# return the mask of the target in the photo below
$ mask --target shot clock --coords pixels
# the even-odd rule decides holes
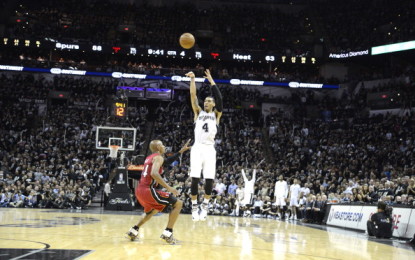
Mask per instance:
[[[127,115],[127,102],[123,101],[114,101],[113,104],[113,112],[115,116],[121,118],[125,118]]]

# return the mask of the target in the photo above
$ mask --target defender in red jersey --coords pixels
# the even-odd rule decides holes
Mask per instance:
[[[161,238],[171,245],[177,243],[173,236],[173,227],[179,215],[183,205],[183,202],[175,197],[179,194],[177,190],[168,185],[161,176],[163,172],[163,164],[165,161],[168,165],[175,160],[184,152],[190,149],[189,144],[190,140],[183,146],[179,152],[172,156],[164,159],[165,147],[160,140],[153,140],[150,144],[150,150],[154,153],[150,155],[145,159],[144,167],[139,184],[136,188],[135,193],[137,199],[144,208],[145,215],[138,223],[129,230],[128,235],[132,241],[137,238],[139,228],[153,216],[164,209],[166,206],[171,205],[173,208],[169,216],[167,227],[162,233]],[[155,189],[158,184],[164,187],[169,192],[165,192]]]

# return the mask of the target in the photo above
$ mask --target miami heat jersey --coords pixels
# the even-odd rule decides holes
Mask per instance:
[[[160,155],[157,153],[156,153],[149,155],[145,160],[144,165],[144,169],[141,175],[139,186],[144,186],[149,187],[155,184],[156,183],[154,179],[151,177],[151,173],[153,164],[153,158],[158,155]],[[163,167],[160,167],[159,172],[160,176],[163,172]]]
[[[195,124],[195,144],[209,144],[214,145],[215,141],[214,139],[217,132],[217,130],[216,117],[215,112],[212,112],[208,113],[202,110],[197,117]]]

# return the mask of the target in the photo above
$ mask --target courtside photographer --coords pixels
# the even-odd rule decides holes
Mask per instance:
[[[386,202],[380,201],[377,206],[377,213],[373,214],[367,222],[367,231],[369,236],[374,236],[378,238],[391,238],[392,236],[392,208],[387,206]]]

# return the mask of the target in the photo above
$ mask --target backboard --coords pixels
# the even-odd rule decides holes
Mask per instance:
[[[106,150],[110,150],[108,145],[116,145],[120,146],[119,151],[134,151],[136,144],[136,128],[113,127],[103,126],[98,126],[96,132],[96,149]]]

